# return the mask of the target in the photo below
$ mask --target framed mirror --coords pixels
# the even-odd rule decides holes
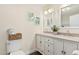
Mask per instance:
[[[71,4],[71,5],[61,8],[61,26],[64,27],[79,27],[79,4]]]

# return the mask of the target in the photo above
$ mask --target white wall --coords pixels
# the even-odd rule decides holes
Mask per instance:
[[[6,31],[8,28],[15,28],[16,32],[21,32],[23,36],[24,37],[20,40],[17,41],[21,44],[21,46],[24,52],[29,53],[34,47],[34,33],[38,31],[40,32],[41,29],[42,31],[42,26],[41,28],[42,24],[42,21],[41,22],[41,25],[36,25],[29,21],[28,22],[27,13],[28,12],[32,11],[33,12],[37,15],[39,15],[41,19],[42,20],[42,8],[41,10],[42,5],[0,5],[0,54],[6,54],[6,42],[8,39],[8,37]]]

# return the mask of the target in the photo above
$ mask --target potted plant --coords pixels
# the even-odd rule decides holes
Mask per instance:
[[[55,25],[54,24],[52,28],[51,26],[51,30],[52,30],[54,34],[58,34],[58,32],[59,28]]]

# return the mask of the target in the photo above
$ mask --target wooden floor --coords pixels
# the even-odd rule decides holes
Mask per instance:
[[[37,51],[30,54],[31,55],[43,55],[39,52]]]

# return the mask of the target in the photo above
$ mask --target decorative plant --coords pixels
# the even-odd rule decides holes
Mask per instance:
[[[59,28],[55,25],[54,24],[52,28],[51,26],[51,30],[54,32],[58,32]]]

